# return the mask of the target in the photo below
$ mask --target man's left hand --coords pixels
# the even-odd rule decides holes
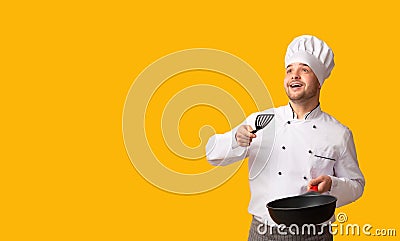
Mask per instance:
[[[326,175],[322,175],[314,179],[310,180],[309,184],[308,185],[308,191],[311,190],[311,186],[318,186],[318,191],[319,193],[323,193],[331,190],[332,181],[331,177],[330,177]]]

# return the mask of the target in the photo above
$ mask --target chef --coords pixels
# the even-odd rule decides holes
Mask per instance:
[[[249,177],[251,196],[248,210],[253,216],[248,241],[263,240],[333,240],[332,234],[326,229],[316,235],[302,235],[276,231],[277,225],[270,217],[266,207],[267,202],[277,199],[302,194],[310,190],[311,186],[317,186],[319,193],[334,195],[337,199],[337,208],[355,201],[362,195],[365,183],[363,175],[359,167],[352,132],[333,117],[322,111],[319,100],[321,87],[330,74],[334,66],[334,55],[330,47],[323,41],[314,36],[304,35],[296,38],[289,44],[285,58],[285,64],[286,74],[284,80],[284,88],[289,99],[288,105],[270,109],[250,115],[244,122],[229,132],[212,136],[207,143],[206,150],[207,159],[213,165],[217,166],[230,164],[248,157]],[[256,128],[255,123],[256,117],[261,114],[274,114],[273,119],[267,126],[255,133],[251,133]],[[274,232],[260,232],[260,223],[268,226]],[[330,221],[335,221],[333,216]]]

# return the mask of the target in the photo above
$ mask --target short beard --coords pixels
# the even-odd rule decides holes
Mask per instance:
[[[297,104],[307,103],[309,100],[314,99],[317,95],[318,97],[318,88],[317,88],[312,91],[312,92],[307,94],[307,93],[304,92],[300,95],[295,96],[297,97],[291,97],[288,92],[290,91],[288,89],[286,92],[286,93],[290,101]]]

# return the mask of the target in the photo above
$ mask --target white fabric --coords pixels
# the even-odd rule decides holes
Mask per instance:
[[[333,52],[329,46],[323,41],[314,36],[306,35],[301,36],[297,37],[289,44],[285,57],[285,68],[289,65],[298,62],[309,65],[317,77],[320,83],[321,87],[326,78],[328,78],[335,64],[334,61],[334,56]]]
[[[235,137],[236,130],[239,126],[224,134],[217,134],[211,137],[206,147],[207,160],[213,165],[227,165],[248,157],[249,177],[251,196],[248,211],[260,221],[265,223],[267,221],[269,225],[276,225],[269,216],[266,206],[268,202],[276,199],[306,193],[309,180],[322,175],[329,175],[333,179],[330,194],[337,197],[337,207],[345,205],[354,201],[362,195],[365,183],[364,177],[359,168],[355,148],[351,131],[329,115],[321,111],[319,106],[305,116],[305,119],[298,119],[289,105],[267,110],[260,113],[274,113],[275,116],[269,125],[257,133],[249,147],[242,147],[237,145]],[[255,118],[259,113],[253,113],[242,124],[249,124],[255,129]]]

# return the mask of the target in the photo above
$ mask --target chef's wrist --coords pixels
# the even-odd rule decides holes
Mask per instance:
[[[232,137],[233,135],[232,142],[232,149],[235,149],[239,147],[240,146],[238,142],[237,141],[236,134],[237,136],[237,132],[236,130],[232,132]]]

